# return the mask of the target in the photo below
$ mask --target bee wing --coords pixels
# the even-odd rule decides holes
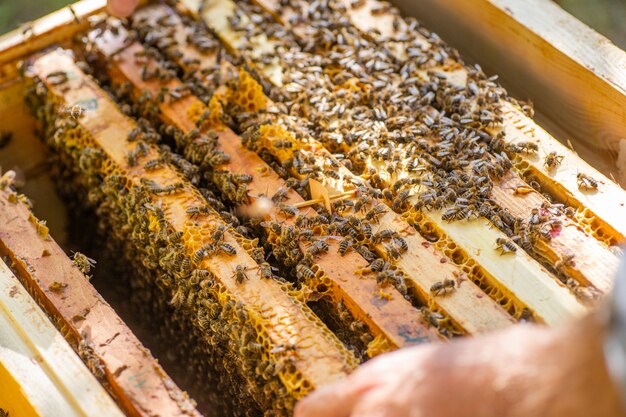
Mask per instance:
[[[329,239],[333,239],[339,241],[343,240],[343,238],[342,236],[332,235],[327,235],[325,236],[321,236],[315,237],[319,240],[323,240],[325,241]]]

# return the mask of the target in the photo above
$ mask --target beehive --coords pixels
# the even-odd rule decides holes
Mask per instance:
[[[23,283],[128,415],[289,415],[296,401],[315,388],[345,376],[365,360],[393,349],[500,329],[522,320],[552,325],[583,314],[609,292],[626,226],[620,214],[626,197],[623,190],[545,132],[531,119],[531,107],[514,99],[480,68],[464,65],[457,52],[411,18],[404,18],[387,4],[375,1],[281,2],[270,1],[186,0],[145,6],[126,22],[99,13],[102,5],[79,3],[68,11],[65,33],[41,36],[32,28],[29,43],[7,46],[2,54],[4,91],[22,101],[20,117],[37,127],[40,153],[47,152],[51,161],[48,170],[65,205],[89,227],[86,239],[103,241],[93,246],[122,278],[122,300],[138,321],[148,324],[158,343],[187,376],[174,378],[188,387],[199,408],[179,389],[50,237],[46,224],[30,214],[25,198],[12,191],[13,173],[2,178],[3,223],[19,222],[0,229],[0,247]],[[92,317],[94,307],[116,324],[113,328]],[[28,127],[11,124],[17,141]],[[119,358],[119,352],[132,352],[134,359]]]

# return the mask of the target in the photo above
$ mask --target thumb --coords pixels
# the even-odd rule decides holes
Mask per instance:
[[[138,4],[138,0],[108,0],[107,7],[110,14],[117,17],[127,17],[133,13]]]
[[[295,409],[294,417],[349,417],[355,405],[358,401],[363,393],[371,387],[369,384],[363,385],[361,384],[349,386],[350,377],[349,379],[333,383],[317,390],[298,402]]]

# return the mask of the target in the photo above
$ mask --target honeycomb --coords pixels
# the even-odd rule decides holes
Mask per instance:
[[[457,246],[455,242],[448,237],[440,228],[421,213],[420,211],[412,210],[404,213],[403,217],[412,224],[418,225],[419,230],[423,233],[433,237],[433,245],[439,249],[445,256],[461,268],[462,271],[479,287],[490,297],[498,303],[514,317],[519,319],[526,310],[526,306],[515,298],[516,297],[500,285],[496,284],[486,271],[462,249]]]
[[[238,106],[242,111],[249,112],[256,112],[266,107],[267,103],[267,99],[260,84],[246,71],[242,69],[240,69],[235,87],[230,89],[230,93],[227,98],[227,101],[233,105]]]

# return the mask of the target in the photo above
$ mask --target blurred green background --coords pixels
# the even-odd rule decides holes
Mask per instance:
[[[47,14],[73,2],[70,0],[0,0],[0,34],[16,28],[28,21]]]
[[[581,20],[602,33],[622,48],[626,50],[626,0],[553,0]],[[19,26],[29,20],[42,16],[71,2],[70,0],[0,0],[0,34],[4,33]]]

